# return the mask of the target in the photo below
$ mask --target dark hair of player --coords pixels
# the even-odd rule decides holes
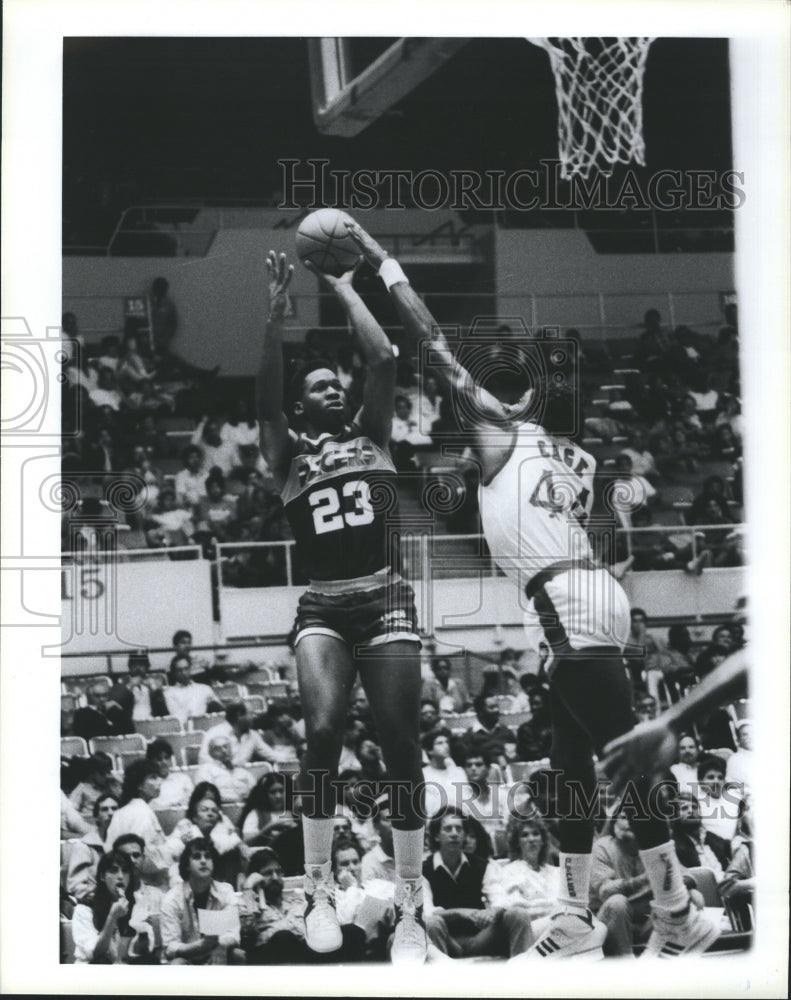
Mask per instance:
[[[327,369],[333,372],[337,371],[335,363],[328,359],[317,358],[302,364],[297,368],[290,380],[287,391],[286,400],[287,414],[291,420],[295,420],[294,407],[297,402],[301,401],[306,379],[314,371]]]

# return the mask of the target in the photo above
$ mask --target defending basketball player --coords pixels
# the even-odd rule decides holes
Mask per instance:
[[[628,633],[629,603],[615,577],[595,562],[586,527],[592,504],[595,459],[569,437],[575,403],[573,382],[558,384],[546,374],[513,406],[505,405],[475,381],[454,356],[434,318],[409,283],[400,266],[356,223],[348,229],[367,259],[385,281],[406,331],[430,346],[431,364],[467,414],[474,412],[471,446],[481,471],[480,508],[483,530],[493,557],[524,593],[533,622],[540,625],[554,654],[550,674],[550,697],[553,727],[551,766],[559,771],[558,800],[561,881],[563,886],[557,911],[528,954],[537,957],[600,956],[607,929],[593,917],[588,906],[594,824],[581,799],[593,802],[596,785],[593,756],[633,727],[631,691],[621,654]],[[720,933],[690,901],[665,818],[650,809],[650,774],[632,775],[641,807],[630,820],[654,895],[653,931],[645,954],[666,957],[707,949]]]
[[[419,733],[420,670],[418,657],[419,643],[413,592],[389,563],[387,511],[374,509],[372,490],[395,492],[395,470],[387,450],[394,404],[395,360],[390,342],[352,286],[354,270],[337,279],[310,268],[338,296],[355,330],[367,368],[362,407],[353,418],[336,372],[327,363],[316,361],[304,366],[291,381],[289,400],[283,400],[282,330],[293,267],[286,268],[285,255],[270,252],[266,263],[269,275],[269,312],[256,388],[261,450],[272,471],[296,541],[298,561],[311,582],[298,604],[295,639],[298,679],[306,727],[307,749],[300,778],[306,869],[306,941],[315,952],[333,952],[342,946],[330,861],[338,766],[349,696],[358,672],[374,717],[389,779],[417,787],[422,781]],[[421,882],[423,823],[412,795],[403,795],[393,815],[397,921],[391,956],[393,961],[424,961],[426,951]],[[299,427],[298,433],[289,427],[289,419]]]

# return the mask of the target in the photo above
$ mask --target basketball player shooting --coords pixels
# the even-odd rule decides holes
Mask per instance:
[[[476,381],[454,356],[440,328],[398,264],[358,225],[346,226],[365,256],[386,283],[406,332],[425,345],[423,354],[450,390],[459,413],[472,414],[471,447],[480,469],[480,510],[484,533],[494,558],[525,595],[532,618],[539,623],[554,654],[550,672],[550,697],[553,731],[550,765],[557,770],[561,884],[558,909],[527,955],[534,957],[600,956],[607,928],[593,917],[588,906],[594,822],[583,801],[595,802],[594,755],[633,727],[631,688],[621,655],[629,627],[629,601],[617,580],[595,561],[585,526],[592,506],[595,459],[568,436],[575,409],[574,387],[545,375],[529,388],[516,406],[505,405]],[[644,954],[665,957],[706,950],[720,932],[691,902],[666,819],[651,808],[651,776],[643,772],[632,775],[637,800],[631,822],[653,893],[653,930]],[[530,403],[540,398],[539,413]]]
[[[305,852],[306,942],[313,951],[330,954],[342,946],[342,934],[335,910],[335,892],[330,863],[339,758],[350,692],[358,672],[369,701],[390,781],[414,792],[422,783],[419,737],[420,674],[416,615],[413,591],[389,563],[388,511],[374,509],[371,489],[388,490],[395,497],[396,473],[387,450],[394,407],[395,359],[389,340],[353,288],[354,269],[336,278],[305,264],[337,295],[355,331],[368,369],[361,410],[352,418],[337,373],[328,362],[314,361],[302,367],[291,381],[288,402],[283,397],[282,331],[293,267],[286,267],[285,255],[270,252],[267,261],[269,280],[269,312],[256,388],[261,450],[270,467],[296,541],[298,561],[311,582],[299,602],[295,628],[297,672],[306,729],[307,749],[300,774]],[[426,960],[426,936],[422,918],[423,823],[416,795],[408,793],[393,803],[396,923],[391,954],[393,962]],[[289,427],[289,418],[299,427],[299,434]]]

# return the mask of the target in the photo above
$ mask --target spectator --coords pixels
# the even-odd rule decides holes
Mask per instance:
[[[421,735],[424,735],[438,727],[440,719],[438,702],[431,698],[422,697],[420,705],[420,727]],[[423,764],[427,763],[428,759],[424,750],[423,755]]]
[[[656,698],[649,694],[644,694],[637,697],[634,712],[636,724],[657,718],[658,706]]]
[[[463,753],[474,748],[486,754],[492,763],[496,763],[502,767],[506,766],[508,757],[512,755],[516,742],[516,737],[510,729],[500,722],[500,711],[497,696],[481,693],[475,700],[474,704],[477,720],[462,738]]]
[[[209,685],[194,682],[191,677],[191,661],[189,656],[176,654],[171,661],[169,679],[169,686],[165,692],[165,699],[169,714],[176,717],[185,725],[190,718],[221,710],[221,706]]]
[[[118,677],[109,697],[118,704],[127,716],[128,724],[127,732],[134,732],[134,722],[150,720],[154,716],[163,716],[168,714],[162,686],[158,679],[156,681],[148,675],[150,662],[146,651],[139,651],[129,654],[127,675]]]
[[[249,771],[242,767],[234,765],[231,739],[226,735],[215,735],[208,741],[208,751],[210,759],[199,766],[196,775],[196,781],[212,783],[219,789],[223,802],[244,801],[255,784],[255,780]]]
[[[121,964],[126,962],[129,955],[135,953],[133,942],[135,932],[129,923],[134,901],[132,864],[124,854],[113,851],[103,855],[97,866],[96,889],[91,906],[81,902],[75,908],[72,920],[72,932],[74,943],[76,964]]]
[[[521,713],[530,711],[530,707],[529,696],[530,692],[540,685],[539,677],[534,673],[527,672],[520,675],[518,679],[518,690],[513,696],[509,708],[509,713]]]
[[[551,719],[547,699],[547,691],[542,687],[536,687],[529,695],[531,719],[521,724],[517,729],[516,744],[516,756],[518,760],[525,761],[541,760],[548,757],[551,744]]]
[[[751,790],[753,779],[753,769],[752,722],[748,719],[742,719],[736,725],[738,750],[728,758],[726,766],[726,780],[730,783],[740,784],[747,793]]]
[[[686,517],[689,524],[706,524],[705,517],[709,509],[709,501],[714,501],[719,509],[720,515],[726,523],[731,523],[732,519],[731,511],[726,498],[726,485],[721,476],[712,475],[704,479],[700,493],[695,497]]]
[[[420,388],[416,387],[408,394],[412,405],[412,411],[415,417],[418,432],[422,435],[431,437],[433,425],[440,419],[440,410],[443,398],[439,392],[439,388],[436,376],[429,374],[424,374],[420,381]]]
[[[719,412],[715,420],[715,430],[725,426],[730,427],[736,443],[740,446],[743,435],[744,424],[741,414],[741,405],[738,397],[724,392],[720,397]]]
[[[450,742],[448,730],[435,729],[423,738],[422,743],[427,754],[429,763],[423,767],[423,778],[425,785],[425,795],[424,806],[427,818],[435,815],[449,804],[456,806],[460,801],[461,792],[466,783],[466,773],[452,761],[450,754]]]
[[[94,807],[98,799],[108,793],[116,796],[120,790],[117,786],[117,782],[112,775],[113,762],[111,757],[106,753],[100,752],[91,755],[85,764],[85,777],[75,787],[69,796],[70,800],[85,821],[90,824],[94,817]]]
[[[143,839],[146,851],[145,861],[141,869],[141,876],[146,883],[162,887],[167,884],[170,859],[166,846],[166,839],[160,823],[150,804],[158,796],[161,784],[158,770],[151,760],[141,759],[130,763],[125,769],[120,807],[111,820],[105,840],[112,843],[121,835],[134,833]]]
[[[669,628],[666,648],[660,650],[656,657],[647,659],[647,669],[650,679],[651,669],[654,664],[658,667],[665,682],[666,689],[674,703],[690,687],[697,683],[697,676],[690,654],[692,647],[692,639],[686,625],[674,625]]]
[[[658,502],[659,496],[656,489],[645,476],[634,473],[632,465],[632,460],[626,452],[622,452],[614,459],[615,471],[613,493],[615,512],[623,527],[627,528],[631,527],[631,516],[639,510],[650,504]]]
[[[240,942],[240,929],[239,916],[234,889],[226,882],[215,880],[214,875],[218,859],[216,851],[211,841],[202,837],[191,840],[184,848],[178,864],[181,882],[173,887],[164,898],[161,917],[162,944],[166,959],[171,964],[224,964],[244,961],[244,954],[238,950]],[[202,910],[225,911],[225,929],[221,934],[207,935],[200,930],[200,914]]]
[[[645,610],[639,607],[635,607],[630,610],[630,630],[624,651],[627,667],[632,678],[634,689],[645,690],[645,670],[648,657],[658,655],[659,649],[656,640],[647,632],[647,616]]]
[[[106,427],[95,427],[89,429],[86,434],[83,455],[82,466],[84,470],[96,474],[114,472],[119,466],[114,433]]]
[[[242,446],[254,446],[258,451],[259,433],[258,424],[251,411],[250,404],[244,396],[240,396],[233,401],[228,418],[222,425],[220,429],[220,436],[222,441],[236,448],[238,457],[238,449]]]
[[[742,837],[739,844],[735,849],[719,886],[722,899],[730,911],[740,916],[745,927],[752,927],[753,921],[749,906],[752,902],[755,889],[755,875],[753,859],[753,841],[751,835]]]
[[[215,877],[235,885],[247,855],[247,851],[233,823],[223,812],[220,791],[217,786],[207,781],[198,781],[189,799],[186,816],[176,824],[167,841],[167,847],[174,861],[178,861],[185,845],[194,839],[203,837],[211,841],[218,854],[215,864]]]
[[[96,387],[90,390],[88,394],[91,402],[97,407],[107,406],[115,412],[120,411],[124,403],[124,398],[118,388],[115,373],[111,368],[103,367],[98,370]]]
[[[699,749],[697,741],[693,735],[683,732],[678,739],[678,761],[670,766],[670,771],[676,782],[680,793],[688,793],[696,795],[698,787],[698,777]]]
[[[175,490],[177,501],[183,505],[195,506],[206,494],[205,482],[209,471],[205,466],[203,453],[200,447],[194,444],[186,447],[183,451],[181,456],[184,467],[175,477]]]
[[[505,834],[509,814],[506,789],[501,782],[490,783],[490,764],[485,754],[479,750],[471,747],[463,756],[463,764],[466,781],[462,786],[453,802],[458,805],[466,817],[471,817],[480,823],[485,830],[495,853],[499,850],[498,834]]]
[[[483,885],[483,891],[489,906],[507,908],[518,906],[526,908],[533,922],[533,931],[538,936],[545,925],[535,921],[549,916],[555,907],[559,886],[559,870],[557,866],[549,864],[549,834],[545,824],[537,814],[533,818],[512,816],[508,822],[507,839],[509,861],[503,866],[489,866]]]
[[[130,392],[138,388],[142,382],[151,380],[155,373],[148,369],[139,350],[138,339],[134,334],[126,334],[121,344],[118,363],[115,368],[115,373],[118,383],[125,392]]]
[[[113,845],[113,851],[125,855],[131,863],[133,868],[132,885],[134,896],[134,906],[130,919],[130,924],[139,936],[136,950],[140,956],[137,964],[161,964],[161,947],[159,941],[161,907],[164,894],[160,889],[141,883],[140,872],[145,854],[145,845],[141,838],[132,833],[118,838]]]
[[[729,844],[720,837],[707,831],[702,824],[699,800],[693,793],[683,792],[676,797],[676,815],[672,823],[672,831],[678,859],[685,868],[704,867],[711,869],[719,882],[722,878],[724,870],[727,866],[731,853]]]
[[[386,772],[382,756],[381,748],[374,738],[369,733],[365,733],[358,739],[355,751],[360,764],[360,771],[359,775],[362,780],[369,782],[372,787],[376,788],[378,784],[385,776]]]
[[[496,862],[464,854],[464,820],[459,810],[448,806],[433,818],[429,826],[429,836],[433,852],[423,865],[427,935],[431,942],[442,952],[456,958],[485,955],[506,957],[524,953],[534,940],[529,914],[522,908],[501,909],[487,908],[483,892],[484,882]]]
[[[112,818],[118,808],[119,800],[115,795],[106,793],[99,796],[93,804],[92,813],[93,826],[78,840],[71,845],[65,872],[65,886],[67,894],[78,902],[90,899],[96,886],[96,871],[99,860],[104,853],[107,845],[106,835]]]
[[[61,789],[60,797],[61,813],[60,819],[61,825],[61,839],[66,840],[85,835],[90,831],[90,827],[71,803],[65,792]]]
[[[368,895],[362,884],[361,861],[362,854],[358,844],[353,839],[341,837],[333,842],[331,857],[332,869],[336,884],[335,896],[336,910],[345,940],[347,935],[352,933],[359,938],[358,932],[362,932],[363,938],[358,947],[363,951],[367,942],[384,941],[389,935],[394,923],[393,899],[389,891],[385,899],[379,899],[379,920],[372,920],[367,917],[364,904]]]
[[[338,768],[339,773],[348,770],[359,771],[361,766],[355,752],[355,747],[366,730],[364,725],[359,719],[347,718],[344,728],[343,743]]]
[[[166,485],[160,492],[155,510],[146,522],[146,538],[150,548],[174,547],[191,544],[193,540],[194,528],[190,511],[185,507],[178,504],[174,490]]]
[[[252,728],[251,720],[244,702],[239,701],[227,704],[225,710],[225,720],[206,731],[199,752],[199,763],[205,763],[210,760],[209,745],[212,739],[218,736],[225,737],[230,741],[232,752],[232,763],[237,766],[242,766],[253,761],[266,761],[271,763],[277,760],[277,756],[265,742],[260,733]]]
[[[100,343],[100,349],[101,353],[96,360],[97,367],[107,367],[116,372],[119,362],[120,338],[115,335],[108,335],[103,337]]]
[[[631,471],[634,476],[642,477],[655,485],[660,477],[653,455],[648,449],[645,434],[643,429],[636,427],[630,430],[628,438],[628,445],[620,454],[628,456],[631,462]]]
[[[74,734],[88,741],[96,737],[121,735],[129,731],[127,718],[119,705],[110,700],[110,686],[106,679],[101,679],[91,683],[86,690],[88,705],[75,711],[72,727]]]
[[[161,780],[159,795],[150,803],[153,809],[175,808],[187,805],[193,792],[193,783],[185,772],[172,769],[173,753],[172,745],[163,738],[157,738],[147,745],[146,756],[154,765]]]
[[[725,781],[726,764],[722,758],[712,754],[703,758],[698,765],[698,778],[699,784],[698,799],[703,826],[708,834],[714,834],[726,842],[730,850],[730,843],[736,831],[740,811],[741,795],[737,786],[726,786]]]
[[[390,805],[385,794],[376,800],[371,813],[371,817],[378,841],[363,856],[361,862],[361,876],[363,885],[367,885],[370,881],[381,880],[395,884],[395,871],[393,837]]]
[[[359,771],[347,771],[339,772],[339,782],[343,792],[340,814],[349,819],[353,834],[365,853],[378,842],[379,837],[372,818],[372,811],[375,795],[375,786],[370,781],[361,779]]]
[[[431,699],[437,703],[440,712],[445,714],[460,713],[466,710],[470,703],[469,697],[465,686],[462,680],[451,676],[451,663],[449,659],[442,657],[431,660],[431,669],[433,676],[431,680],[424,683],[422,695],[424,699]]]
[[[176,307],[169,295],[169,282],[163,277],[156,277],[152,283],[149,301],[150,305],[151,327],[154,351],[164,358],[168,358],[171,354],[170,346],[178,325],[178,317]]]
[[[742,446],[738,441],[730,424],[724,423],[716,427],[712,439],[712,455],[714,458],[734,462],[742,457]]]
[[[238,454],[238,446],[221,436],[221,423],[217,418],[204,416],[196,428],[191,438],[191,445],[197,446],[201,449],[202,461],[201,470],[207,473],[214,468],[218,468],[224,477],[230,474],[236,465]]]
[[[632,956],[634,943],[646,942],[652,930],[650,905],[652,894],[649,882],[629,820],[624,814],[618,814],[605,828],[605,832],[593,845],[591,877],[591,909],[607,928],[607,935],[603,947],[606,956]]]
[[[245,843],[257,846],[269,846],[279,833],[294,826],[296,821],[292,813],[286,811],[286,787],[289,780],[288,776],[273,772],[261,777],[248,794],[239,819],[239,825]]]
[[[300,736],[296,729],[294,721],[290,714],[288,706],[280,702],[272,702],[269,707],[262,721],[262,736],[264,741],[271,750],[278,762],[286,762],[298,759],[299,752],[304,744],[304,738]]]

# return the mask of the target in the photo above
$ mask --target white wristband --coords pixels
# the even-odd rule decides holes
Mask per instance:
[[[400,265],[395,259],[388,257],[381,264],[378,273],[388,290],[396,283],[405,282],[408,284],[409,282]]]

